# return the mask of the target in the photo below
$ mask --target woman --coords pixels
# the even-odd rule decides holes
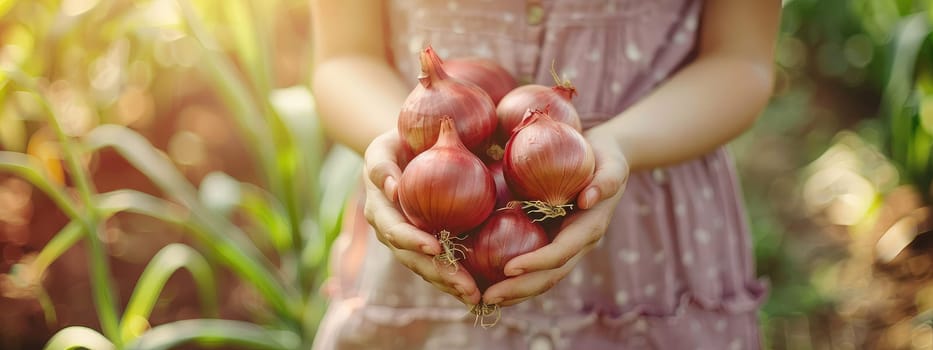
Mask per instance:
[[[732,163],[723,146],[749,128],[771,95],[773,59],[781,2],[777,0],[576,0],[503,1],[357,0],[314,0],[312,6],[315,58],[313,88],[328,136],[366,155],[366,217],[374,230],[356,234],[335,253],[334,297],[316,340],[317,349],[413,349],[417,348],[536,349],[758,349],[757,312],[766,287],[755,279],[748,229]],[[435,238],[405,222],[396,205],[400,146],[395,126],[400,105],[418,80],[417,52],[430,43],[443,58],[478,56],[493,58],[522,81],[551,85],[550,62],[556,62],[558,72],[574,82],[580,94],[574,101],[597,157],[596,177],[577,199],[579,208],[548,246],[509,261],[504,271],[511,278],[490,287],[482,296],[468,272],[438,273],[431,260],[441,250]],[[503,306],[500,324],[488,330],[473,326],[473,320],[457,300],[469,306],[482,302]]]

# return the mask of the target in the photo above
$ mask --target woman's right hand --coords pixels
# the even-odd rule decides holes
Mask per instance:
[[[479,303],[481,295],[473,278],[464,268],[460,268],[454,273],[437,268],[433,257],[441,253],[440,243],[432,234],[425,232],[408,223],[397,205],[397,197],[399,180],[402,173],[400,163],[402,159],[403,149],[397,130],[393,129],[375,138],[366,149],[364,159],[365,182],[366,188],[365,216],[375,230],[377,238],[390,249],[397,260],[440,290],[453,296],[471,307]]]

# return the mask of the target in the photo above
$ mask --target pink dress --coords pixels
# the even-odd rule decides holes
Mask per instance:
[[[334,252],[334,277],[328,289],[332,300],[318,333],[314,349],[686,349],[731,350],[760,348],[757,313],[767,285],[756,279],[749,232],[731,159],[723,148],[703,157],[663,169],[633,173],[605,237],[564,280],[548,292],[516,306],[503,309],[502,318],[491,330],[473,326],[474,319],[456,299],[437,290],[396,261],[359,217],[347,219],[348,226]],[[580,95],[573,101],[587,128],[612,118],[643,97],[690,59],[696,42],[701,0],[610,0],[468,1],[388,0],[389,47],[401,75],[414,87],[418,73],[417,52],[430,43],[442,58],[477,56],[494,58],[519,79],[552,86],[551,61],[555,61],[558,72],[577,86]],[[663,116],[659,116],[658,127],[663,127]]]

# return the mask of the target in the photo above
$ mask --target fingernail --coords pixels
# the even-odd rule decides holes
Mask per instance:
[[[501,303],[504,299],[505,298],[497,297],[486,302],[486,304],[491,305],[493,305]]]
[[[397,191],[397,182],[394,178],[390,176],[385,179],[384,183],[383,190],[385,194],[389,199],[394,201],[395,194]]]
[[[591,187],[591,188],[587,190],[585,195],[584,197],[587,208],[588,208],[592,207],[599,198],[598,199],[599,195],[597,188],[593,187]]]
[[[506,271],[506,275],[512,277],[510,276],[514,276],[521,275],[525,271],[521,269],[511,269],[508,271]]]

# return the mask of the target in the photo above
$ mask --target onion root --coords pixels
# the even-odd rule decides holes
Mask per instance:
[[[546,220],[546,219],[562,217],[567,215],[567,210],[573,210],[573,204],[555,205],[551,205],[539,200],[534,201],[522,201],[522,209],[532,209],[525,212],[528,214],[541,214],[542,217],[534,219],[531,222],[538,222]]]

